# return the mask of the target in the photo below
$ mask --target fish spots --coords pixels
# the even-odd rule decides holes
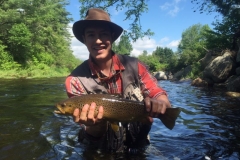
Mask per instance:
[[[90,95],[84,95],[71,98],[67,99],[62,103],[67,103],[69,108],[71,108],[72,112],[77,106],[80,110],[86,104],[90,104],[93,102],[95,102],[97,106],[95,110],[96,115],[99,111],[99,106],[103,106],[103,109],[104,113],[103,118],[110,121],[116,121],[120,122],[133,121],[143,117],[144,115],[144,111],[143,113],[144,108],[144,104],[139,102],[134,101],[125,99],[110,95],[106,94],[92,94]]]
[[[86,104],[80,103],[78,103],[79,108],[80,107],[82,107]]]

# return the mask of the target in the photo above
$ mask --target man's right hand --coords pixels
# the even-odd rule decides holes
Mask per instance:
[[[86,127],[86,132],[91,135],[95,137],[99,137],[103,135],[106,132],[107,128],[107,121],[102,120],[104,111],[102,106],[99,107],[99,110],[96,116],[94,115],[96,107],[96,103],[92,102],[91,105],[87,104],[85,104],[81,110],[78,108],[75,109],[73,114],[73,118],[75,122],[82,124],[84,124]]]

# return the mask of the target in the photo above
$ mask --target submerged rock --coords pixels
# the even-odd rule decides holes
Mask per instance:
[[[226,92],[226,96],[227,95],[231,97],[238,97],[239,98],[240,97],[240,93],[238,92]]]
[[[198,77],[199,78],[194,79],[191,84],[192,86],[201,87],[207,87],[208,85],[208,83],[204,80],[202,80],[202,79]]]

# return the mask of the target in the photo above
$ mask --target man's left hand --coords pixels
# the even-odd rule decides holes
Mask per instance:
[[[160,114],[164,114],[166,110],[166,108],[170,108],[171,106],[170,102],[169,101],[167,96],[165,95],[161,95],[156,98],[157,99],[147,97],[144,99],[145,107],[146,105],[146,110],[149,114],[150,117],[155,118],[159,117]]]

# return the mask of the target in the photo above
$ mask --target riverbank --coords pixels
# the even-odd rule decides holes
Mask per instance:
[[[63,68],[53,68],[49,69],[46,69],[48,70],[42,69],[29,69],[25,70],[21,69],[15,70],[0,70],[0,78],[5,79],[16,79],[21,78],[25,79],[36,78],[43,78],[60,77],[65,77],[70,74],[71,71],[69,69]]]

